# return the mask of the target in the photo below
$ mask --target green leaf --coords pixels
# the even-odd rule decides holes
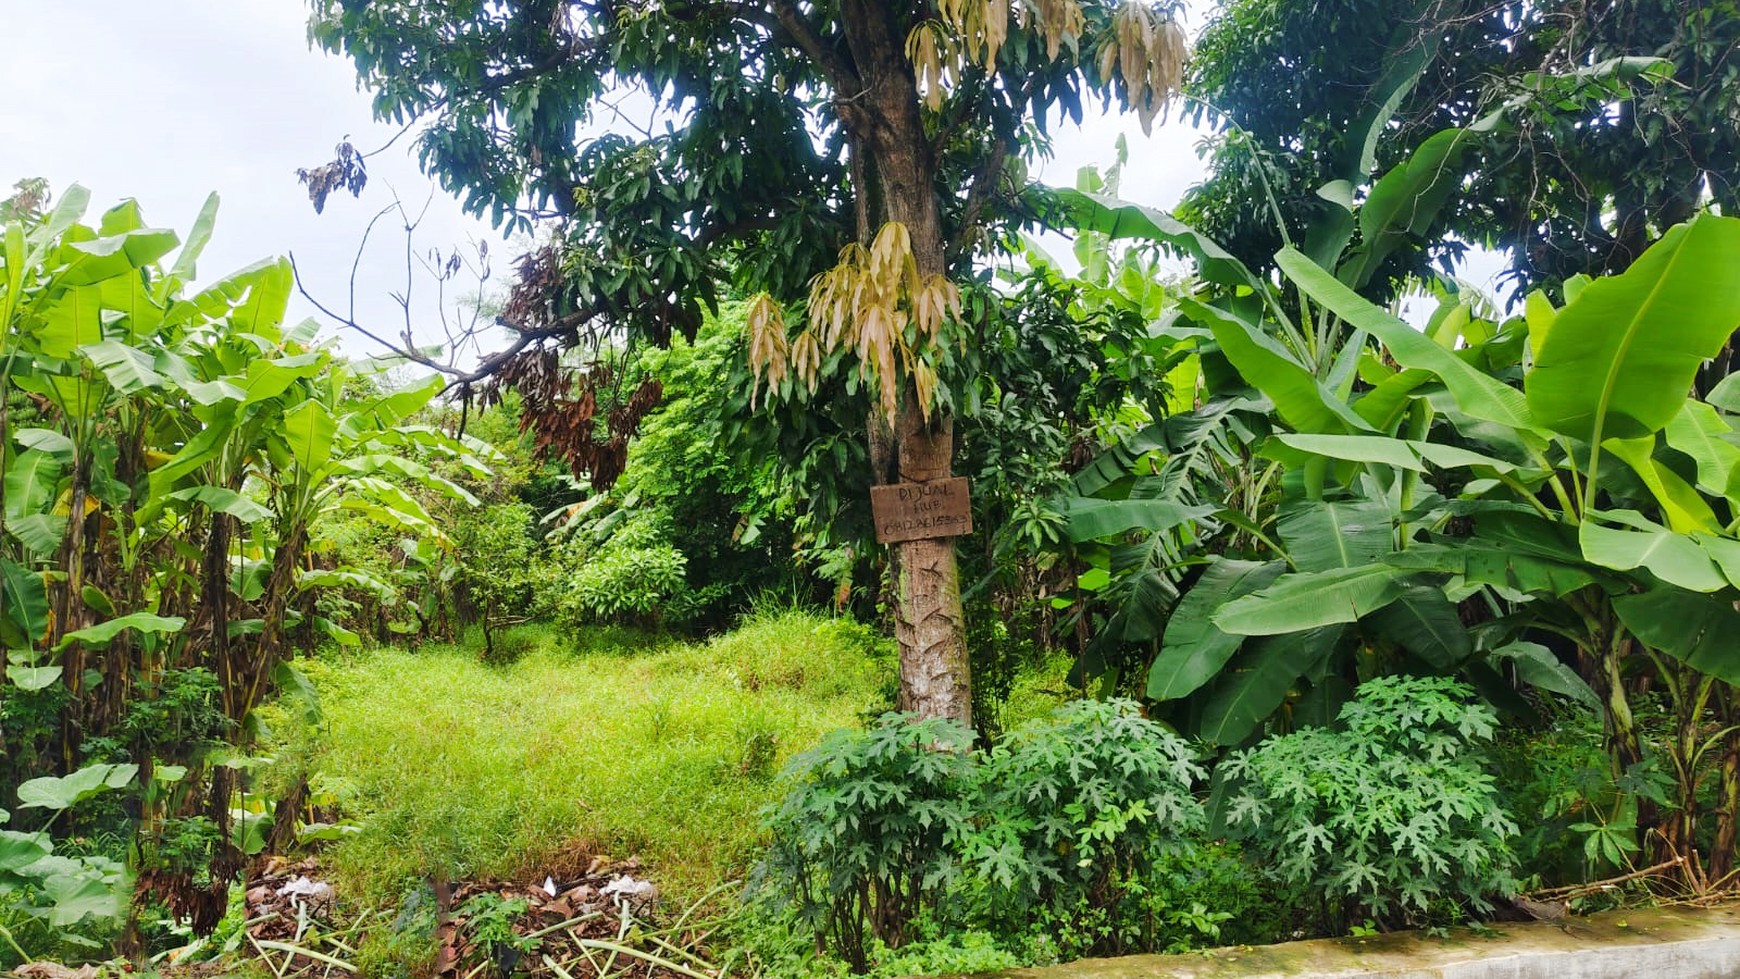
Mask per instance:
[[[63,281],[69,285],[86,286],[117,276],[135,274],[137,270],[155,262],[179,245],[179,238],[173,230],[140,228],[121,233],[67,244],[63,253],[69,260],[68,268],[62,273]]]
[[[1279,343],[1241,318],[1218,308],[1181,296],[1180,307],[1189,316],[1209,326],[1222,352],[1248,383],[1269,397],[1286,423],[1298,431],[1342,433],[1370,430],[1370,425]]]
[[[1740,414],[1740,373],[1731,373],[1718,383],[1705,399],[1712,405],[1731,414]]]
[[[1714,592],[1726,585],[1726,580],[1706,552],[1689,536],[1677,533],[1649,522],[1636,514],[1621,511],[1603,514],[1641,529],[1617,529],[1600,526],[1591,519],[1583,522],[1579,528],[1580,545],[1585,558],[1596,565],[1622,571],[1644,568],[1662,580],[1696,592]]]
[[[170,497],[171,488],[183,478],[221,456],[235,427],[236,413],[232,404],[216,408],[210,422],[189,440],[169,460],[152,470],[149,477],[150,498],[137,516],[140,523],[146,523],[159,512]]]
[[[1212,617],[1215,626],[1227,632],[1242,635],[1280,635],[1341,623],[1351,623],[1397,599],[1402,593],[1403,570],[1382,564],[1284,575],[1267,588],[1224,604]]]
[[[113,340],[106,340],[95,343],[86,344],[79,348],[81,353],[102,372],[111,386],[123,395],[133,395],[148,388],[162,387],[166,380],[154,370],[155,358],[153,354],[128,344]]]
[[[121,632],[129,630],[158,634],[178,632],[186,626],[186,619],[179,616],[161,616],[144,612],[135,612],[130,614],[65,634],[58,648],[63,649],[75,643],[98,647],[104,646],[115,639]]]
[[[1547,647],[1531,642],[1518,641],[1502,646],[1488,654],[1492,660],[1511,662],[1519,680],[1541,689],[1567,696],[1592,709],[1599,709],[1599,698],[1577,672],[1565,664]]]
[[[125,787],[137,774],[138,766],[131,764],[95,764],[86,766],[64,777],[45,777],[28,780],[17,787],[17,796],[21,808],[44,808],[60,811],[102,792]]]
[[[1646,646],[1667,653],[1696,670],[1732,684],[1740,684],[1740,652],[1733,642],[1740,633],[1740,613],[1729,600],[1675,589],[1658,587],[1641,593],[1617,597],[1613,601],[1614,608],[1627,629]]]
[[[1399,366],[1430,371],[1440,379],[1464,414],[1521,430],[1533,427],[1528,404],[1522,394],[1442,347],[1404,321],[1368,301],[1293,248],[1284,248],[1275,259],[1287,276],[1317,302],[1334,312],[1349,324],[1380,339]]]
[[[1076,542],[1115,536],[1136,529],[1159,533],[1210,516],[1217,510],[1212,506],[1189,506],[1166,500],[1138,499],[1113,501],[1084,498],[1075,498],[1066,502],[1066,517],[1070,538]]]
[[[37,428],[20,428],[13,432],[13,439],[25,448],[39,450],[50,455],[63,464],[72,461],[75,446],[72,440],[64,434],[49,429]]]
[[[1405,570],[1459,575],[1474,583],[1493,586],[1527,594],[1561,597],[1594,583],[1596,579],[1577,560],[1570,563],[1479,540],[1466,540],[1452,545],[1418,544],[1384,557],[1384,562]]]
[[[1299,453],[1364,464],[1373,464],[1425,473],[1426,468],[1417,451],[1405,440],[1379,435],[1346,435],[1279,433],[1266,440],[1262,454],[1288,462],[1296,462]],[[1277,445],[1298,451],[1291,453],[1277,450]]]
[[[272,511],[259,503],[225,487],[209,486],[199,486],[183,489],[167,495],[172,499],[202,503],[211,511],[230,515],[246,523],[253,523],[272,518]]]
[[[1394,549],[1392,518],[1387,504],[1377,499],[1330,503],[1311,501],[1288,504],[1281,509],[1277,523],[1277,530],[1293,564],[1300,572],[1316,572],[1331,569],[1367,566]]]
[[[49,609],[46,589],[42,578],[25,567],[0,556],[0,600],[0,607],[26,640],[33,643],[41,639],[47,630]]]
[[[28,692],[45,689],[59,680],[63,673],[63,667],[58,665],[34,667],[15,665],[6,667],[6,675],[19,689]]]
[[[311,476],[326,465],[331,458],[336,427],[335,421],[324,405],[309,398],[283,414],[283,437],[293,457],[304,472],[304,478]]]
[[[307,677],[288,662],[281,662],[273,670],[273,681],[282,697],[301,701],[304,720],[311,724],[318,723],[321,717],[321,701],[317,690]]]
[[[1604,449],[1627,464],[1639,477],[1656,501],[1672,530],[1683,533],[1700,532],[1714,533],[1720,525],[1711,507],[1696,490],[1676,473],[1655,459],[1655,437],[1647,436],[1636,439],[1608,439],[1603,444]]]
[[[1462,622],[1456,605],[1437,588],[1426,586],[1410,587],[1393,603],[1373,613],[1365,621],[1381,635],[1395,642],[1435,669],[1446,672],[1456,669],[1473,653],[1473,646],[1467,629]]]
[[[1610,437],[1637,438],[1659,432],[1680,410],[1700,364],[1719,351],[1740,324],[1740,218],[1705,215],[1670,230],[1622,273],[1594,280],[1560,311],[1525,382],[1529,406],[1539,424],[1572,437],[1598,442]]]
[[[1237,650],[1245,638],[1216,629],[1210,618],[1215,610],[1227,601],[1255,591],[1272,583],[1286,568],[1282,562],[1253,562],[1221,558],[1213,561],[1176,605],[1166,624],[1161,650],[1149,672],[1148,697],[1161,701],[1181,698],[1191,694],[1215,677]]]
[[[1130,203],[1109,197],[1066,189],[1054,191],[1054,198],[1062,206],[1064,222],[1079,230],[1099,232],[1113,239],[1137,238],[1158,242],[1193,257],[1199,275],[1211,282],[1258,291],[1267,287],[1240,261],[1207,236],[1184,224],[1165,211]]]
[[[51,558],[61,545],[67,525],[67,517],[41,513],[34,513],[10,519],[6,525],[6,530],[24,545],[31,555],[46,560]]]
[[[26,833],[0,829],[0,874],[15,873],[51,854],[53,845],[46,833]]]
[[[7,515],[14,519],[45,509],[54,498],[63,469],[61,462],[54,455],[39,449],[31,449],[12,457],[12,463],[7,469],[4,476]]]
[[[1491,129],[1498,120],[1490,115],[1465,128],[1444,129],[1428,137],[1402,162],[1374,183],[1359,209],[1360,247],[1338,271],[1340,279],[1357,288],[1365,285],[1394,249],[1425,236],[1451,193],[1461,186],[1468,169],[1460,165],[1463,154],[1475,144],[1478,133]]]
[[[193,282],[197,273],[197,260],[211,238],[220,201],[218,193],[214,192],[208,196],[168,274],[179,285]]]
[[[43,892],[52,904],[47,921],[54,928],[69,928],[91,918],[102,920],[117,920],[122,917],[125,904],[125,888],[112,885],[97,874],[88,871],[80,874],[53,874],[43,882]]]
[[[325,352],[315,352],[272,360],[253,360],[248,365],[246,377],[235,382],[244,393],[244,404],[251,405],[278,397],[299,379],[315,377],[326,367],[329,357]]]
[[[1265,638],[1250,644],[1233,669],[1222,678],[1205,704],[1198,734],[1211,743],[1225,745],[1240,744],[1256,733],[1261,725],[1284,701],[1296,682],[1315,665],[1332,654],[1346,632],[1342,626],[1312,629],[1292,635]]]
[[[41,321],[35,332],[35,339],[42,353],[59,360],[71,360],[81,346],[102,340],[100,312],[101,308],[100,290],[91,285],[66,290],[43,308]]]
[[[1735,443],[1735,429],[1709,404],[1688,399],[1666,427],[1666,441],[1669,446],[1689,456],[1697,466],[1697,481],[1699,488],[1719,497],[1735,497],[1740,489],[1740,446]],[[1729,375],[1732,380],[1740,375]]]

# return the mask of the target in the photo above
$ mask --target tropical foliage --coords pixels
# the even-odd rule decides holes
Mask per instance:
[[[203,928],[222,918],[229,882],[263,841],[233,806],[255,735],[254,711],[274,688],[301,684],[289,661],[295,642],[320,636],[353,643],[352,633],[312,609],[320,588],[367,582],[359,571],[321,565],[314,544],[321,522],[340,512],[353,512],[441,547],[451,543],[407,485],[475,504],[472,494],[430,467],[443,459],[476,476],[487,472],[468,447],[410,420],[439,390],[427,385],[355,400],[346,398],[347,367],[314,342],[315,324],[284,324],[292,273],[284,260],[262,262],[202,288],[194,288],[197,258],[211,234],[218,201],[213,197],[186,238],[147,224],[132,201],[81,224],[89,195],[75,185],[49,210],[13,204],[6,217],[0,301],[5,487],[0,562],[8,712],[6,768],[9,784],[46,786],[72,780],[132,796],[133,860],[99,879],[165,904]],[[136,906],[123,897],[98,906],[81,876],[57,876],[45,894],[76,903],[47,912],[57,926],[77,923],[83,914]],[[55,808],[82,820],[81,794],[54,796]]]

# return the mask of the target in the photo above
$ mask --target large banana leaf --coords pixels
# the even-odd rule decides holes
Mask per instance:
[[[1440,589],[1429,586],[1408,587],[1396,601],[1372,614],[1367,620],[1376,632],[1394,641],[1436,670],[1449,671],[1456,669],[1472,654],[1473,648],[1469,633],[1460,618],[1457,607]]]
[[[1525,381],[1529,406],[1537,423],[1559,433],[1597,442],[1609,437],[1635,438],[1659,432],[1680,411],[1701,362],[1717,353],[1740,324],[1740,218],[1705,215],[1670,230],[1622,273],[1593,281],[1558,312]]]
[[[1576,558],[1569,562],[1530,554],[1491,542],[1468,538],[1453,544],[1418,544],[1385,557],[1386,563],[1407,570],[1459,575],[1474,583],[1493,586],[1530,595],[1564,596],[1596,582],[1596,578]]]
[[[1084,541],[1117,535],[1135,529],[1159,532],[1210,516],[1217,511],[1217,507],[1208,505],[1189,506],[1172,500],[1156,499],[1103,500],[1087,498],[1074,498],[1066,502],[1066,516],[1069,535],[1074,541]]]
[[[1656,588],[1642,593],[1617,597],[1613,602],[1615,610],[1629,631],[1648,647],[1668,653],[1694,669],[1733,684],[1740,684],[1740,649],[1734,642],[1740,635],[1740,613],[1729,600],[1673,588]]]
[[[1312,629],[1293,635],[1268,637],[1249,644],[1232,669],[1225,673],[1204,705],[1198,732],[1208,742],[1224,745],[1236,745],[1252,737],[1264,721],[1279,708],[1300,678],[1318,664],[1332,655],[1345,634],[1345,626]]]
[[[1634,513],[1621,511],[1602,515],[1629,526],[1625,529],[1602,526],[1593,520],[1585,520],[1578,529],[1583,556],[1593,564],[1622,571],[1644,568],[1663,581],[1696,592],[1716,592],[1727,584],[1726,579],[1707,552],[1691,537],[1654,524]]]
[[[1389,507],[1378,499],[1339,502],[1301,501],[1282,507],[1277,522],[1277,530],[1297,571],[1310,572],[1367,566],[1394,549],[1393,524]]]
[[[1054,191],[1054,198],[1062,208],[1064,223],[1079,230],[1099,232],[1115,239],[1137,238],[1162,243],[1194,258],[1199,275],[1211,282],[1258,291],[1268,288],[1244,264],[1211,239],[1164,211],[1111,198],[1070,189]]]
[[[284,412],[282,436],[298,466],[302,469],[304,478],[314,476],[327,465],[333,454],[336,425],[334,418],[324,405],[312,398],[301,402]]]
[[[3,485],[5,490],[6,516],[13,520],[44,509],[54,497],[64,467],[55,456],[39,449],[30,449],[14,456],[4,475]]]
[[[1650,492],[1673,531],[1684,533],[1701,532],[1714,534],[1721,525],[1708,502],[1688,483],[1675,472],[1655,458],[1656,439],[1651,436],[1634,439],[1606,439],[1603,444],[1604,449],[1627,464]]]
[[[146,612],[134,612],[87,628],[66,633],[60,644],[61,649],[76,643],[99,647],[107,645],[123,632],[129,630],[157,634],[178,632],[186,626],[185,618],[178,616],[161,616]]]
[[[1268,396],[1285,422],[1298,431],[1344,433],[1372,430],[1370,424],[1324,384],[1313,372],[1301,364],[1278,342],[1240,317],[1221,309],[1188,299],[1181,299],[1180,306],[1190,316],[1209,325],[1222,352],[1248,384]]]
[[[1736,430],[1711,405],[1688,399],[1667,426],[1665,432],[1667,444],[1690,457],[1696,463],[1698,487],[1718,497],[1740,497],[1740,444],[1736,444]]]
[[[1401,580],[1407,572],[1384,563],[1283,576],[1267,588],[1224,604],[1212,617],[1215,625],[1226,632],[1243,635],[1279,635],[1342,623],[1351,623],[1397,599],[1404,592]]]
[[[29,647],[40,639],[46,631],[49,612],[47,593],[42,578],[25,567],[0,556],[0,603],[0,616],[10,628],[4,631],[11,632],[10,641]]]
[[[1533,426],[1524,395],[1471,364],[1406,323],[1362,297],[1303,254],[1289,247],[1277,252],[1276,261],[1287,276],[1309,296],[1353,326],[1381,340],[1399,366],[1430,371],[1440,379],[1464,414],[1517,429]]]
[[[1515,668],[1518,679],[1541,689],[1567,696],[1592,709],[1600,709],[1600,700],[1586,681],[1574,670],[1561,661],[1553,651],[1544,646],[1531,642],[1517,641],[1491,651],[1488,655],[1489,660],[1495,662],[1508,662]]]
[[[1213,612],[1228,601],[1270,585],[1285,569],[1283,562],[1256,562],[1219,558],[1211,563],[1175,607],[1165,627],[1161,651],[1149,673],[1148,696],[1159,701],[1178,699],[1191,694],[1217,676],[1245,639],[1216,628],[1211,619]]]

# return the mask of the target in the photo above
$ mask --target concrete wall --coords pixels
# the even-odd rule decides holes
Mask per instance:
[[[1227,948],[1191,954],[1084,960],[1060,966],[995,973],[978,979],[1338,979],[1724,979],[1740,979],[1740,907],[1726,906],[1708,909],[1657,909],[1605,913],[1572,920],[1565,929],[1548,923],[1503,924],[1484,937],[1466,929],[1453,929],[1449,938],[1434,938],[1416,933],[1398,933],[1363,939],[1315,940],[1268,946]]]

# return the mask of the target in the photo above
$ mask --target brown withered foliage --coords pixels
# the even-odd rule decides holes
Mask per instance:
[[[310,200],[317,213],[322,213],[327,197],[335,190],[343,189],[351,193],[354,197],[360,195],[367,182],[367,172],[363,157],[349,141],[341,141],[335,149],[335,159],[328,163],[310,169],[298,168],[297,173],[299,181],[306,186]]]
[[[631,378],[600,356],[610,338],[598,324],[608,317],[582,317],[572,331],[559,329],[569,313],[562,310],[564,276],[560,248],[550,244],[524,255],[517,264],[517,279],[499,321],[520,333],[551,334],[547,341],[528,346],[501,362],[480,388],[480,400],[486,407],[499,401],[504,391],[515,389],[522,398],[520,429],[533,434],[536,449],[543,458],[562,459],[576,475],[586,476],[597,490],[608,489],[624,471],[629,441],[645,417],[662,401],[662,384],[649,376]],[[654,322],[663,325],[662,336],[651,337],[656,343],[667,344],[674,327],[692,338],[696,325],[680,307],[670,304]],[[590,351],[591,361],[578,365],[571,351]]]

